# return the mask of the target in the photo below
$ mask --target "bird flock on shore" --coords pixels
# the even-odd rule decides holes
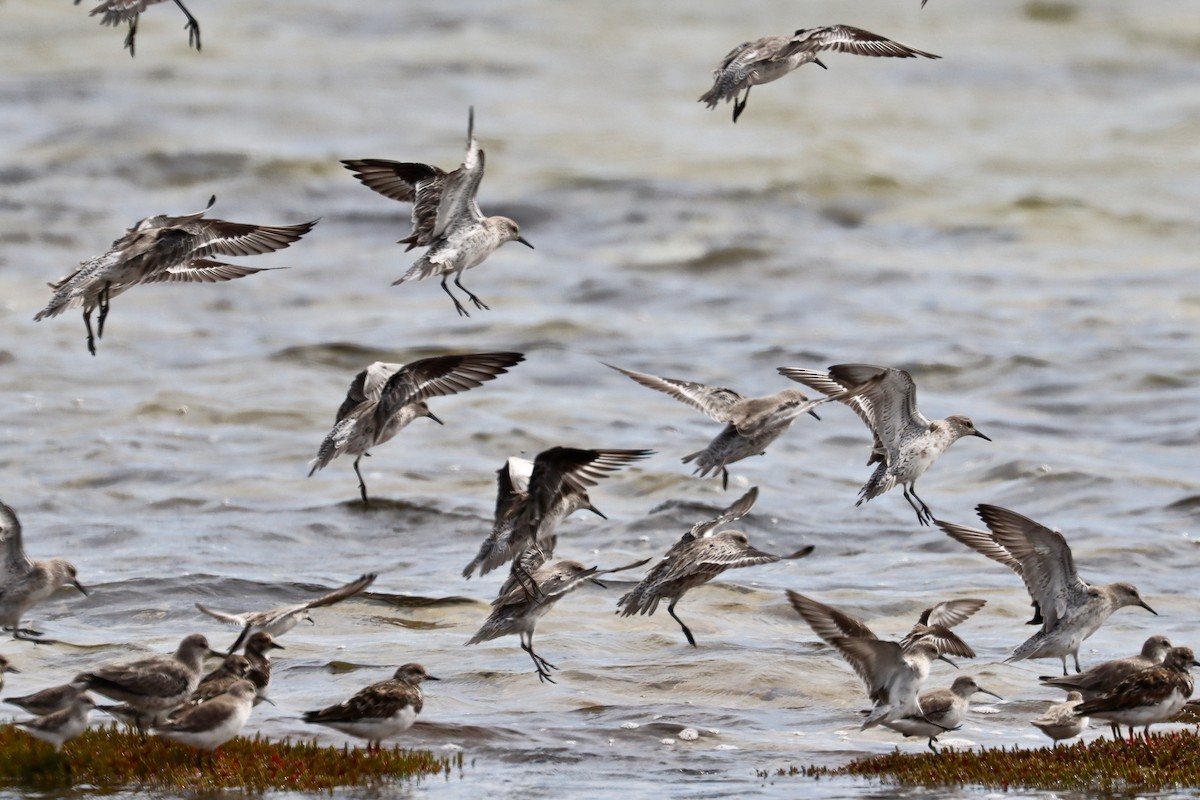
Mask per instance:
[[[1115,611],[1132,605],[1156,613],[1131,583],[1092,584],[1080,577],[1065,535],[1010,509],[984,503],[976,507],[984,529],[941,520],[917,493],[917,483],[951,445],[966,436],[993,441],[962,414],[931,420],[918,409],[914,379],[902,368],[850,362],[821,369],[780,366],[778,374],[819,394],[813,399],[794,386],[763,397],[606,363],[632,381],[681,401],[724,426],[706,446],[680,458],[700,478],[717,478],[727,490],[730,467],[765,450],[804,416],[845,405],[866,424],[870,437],[869,476],[856,502],[869,502],[898,487],[921,526],[936,526],[948,537],[1015,572],[1030,594],[1036,631],[1005,660],[1059,659],[1063,674],[1043,676],[1040,683],[1068,694],[1031,723],[1056,742],[1080,735],[1092,717],[1110,722],[1114,735],[1174,719],[1193,693],[1194,651],[1154,634],[1137,655],[1082,668],[1079,648]],[[57,749],[87,728],[90,711],[99,708],[145,732],[209,751],[239,734],[257,702],[270,701],[271,651],[285,649],[276,641],[317,608],[355,597],[377,578],[370,573],[308,601],[258,612],[225,612],[197,604],[199,613],[241,629],[231,648],[218,652],[199,632],[185,636],[173,654],[98,665],[65,683],[3,700],[35,716],[13,724]],[[529,460],[513,456],[498,471],[493,527],[461,574],[465,580],[509,565],[506,578],[470,645],[515,634],[541,682],[554,683],[556,666],[533,648],[536,623],[558,600],[581,585],[645,566],[650,559],[604,568],[555,557],[560,522],[579,510],[605,517],[588,494],[600,481],[655,454],[653,450],[553,446]],[[955,629],[986,606],[984,599],[959,598],[932,603],[900,639],[883,639],[855,616],[792,590],[786,598],[819,639],[835,650],[862,680],[872,707],[862,713],[861,728],[883,726],[934,745],[940,735],[962,725],[975,694],[995,695],[970,675],[958,676],[947,689],[924,690],[933,664],[977,655]],[[215,197],[199,213],[151,216],[134,224],[103,253],[51,284],[52,298],[33,319],[44,320],[81,306],[88,350],[95,357],[115,297],[140,283],[220,283],[265,271],[213,260],[269,253],[294,246],[318,224],[260,225],[207,218]],[[463,274],[512,240],[533,248],[512,218],[483,215],[476,200],[486,165],[470,109],[464,161],[451,172],[423,163],[351,158],[341,162],[368,189],[411,206],[411,233],[399,243],[426,250],[394,284],[435,277],[461,317],[490,307],[462,283]],[[430,400],[482,387],[520,365],[527,357],[517,352],[465,352],[426,357],[406,364],[375,362],[356,374],[311,465],[310,478],[343,455],[351,458],[362,504],[371,503],[359,461],[421,416],[441,425]],[[812,546],[781,555],[756,549],[743,531],[725,527],[751,514],[759,495],[754,487],[710,519],[698,520],[615,603],[619,616],[653,615],[663,600],[689,646],[699,643],[675,609],[686,593],[728,570],[808,556]],[[713,87],[698,99],[709,107],[732,101],[734,123],[743,115],[751,88],[780,78],[828,51],[897,58],[941,58],[855,27],[835,25],[758,39],[735,47],[716,67]],[[370,749],[409,728],[423,709],[422,682],[439,679],[411,662],[344,701],[303,713],[300,719],[365,739]],[[31,560],[25,552],[21,525],[12,507],[0,502],[0,624],[18,640],[51,645],[54,641],[21,624],[31,609],[67,585],[85,593],[74,565],[63,559]],[[105,25],[129,24],[125,45],[133,56],[139,16],[159,0],[105,0],[91,11]],[[173,0],[186,17],[189,47],[201,48],[200,25],[180,0]],[[0,684],[16,667],[0,655]],[[218,668],[205,672],[208,658],[220,659]],[[116,702],[100,707],[93,693]]]

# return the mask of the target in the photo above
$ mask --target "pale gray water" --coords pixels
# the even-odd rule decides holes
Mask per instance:
[[[928,416],[966,413],[994,440],[957,443],[919,485],[938,516],[974,525],[974,503],[1004,504],[1066,532],[1085,578],[1134,581],[1162,617],[1127,608],[1085,645],[1083,664],[1133,652],[1154,631],[1193,647],[1200,389],[1200,290],[1195,277],[1200,189],[1200,22],[1192,2],[937,0],[729,4],[689,2],[244,3],[193,0],[205,51],[188,50],[178,8],[159,4],[143,17],[134,61],[121,48],[124,31],[101,28],[82,5],[11,0],[0,7],[0,387],[0,496],[20,513],[31,556],[69,555],[93,596],[60,595],[32,615],[49,634],[95,648],[2,647],[20,669],[5,689],[23,694],[130,651],[167,651],[188,631],[233,638],[192,609],[197,599],[231,611],[285,604],[373,569],[382,573],[369,598],[326,609],[284,638],[271,707],[259,707],[248,727],[273,736],[305,734],[298,713],[339,699],[414,659],[444,680],[427,685],[427,710],[404,744],[465,751],[465,775],[421,784],[414,794],[706,796],[891,796],[867,783],[756,778],[755,771],[925,746],[887,731],[856,732],[862,685],[785,603],[789,587],[861,615],[882,634],[900,634],[923,605],[946,596],[987,596],[990,605],[960,629],[982,656],[964,668],[1006,699],[947,739],[986,745],[1046,743],[1027,721],[1060,695],[1035,685],[1057,662],[997,663],[1027,636],[1027,599],[1015,575],[916,523],[898,491],[854,509],[871,438],[848,409],[824,407],[821,423],[804,418],[763,457],[733,465],[730,492],[691,477],[678,458],[707,444],[720,426],[598,362],[766,394],[791,385],[774,368],[864,361],[910,368]],[[743,526],[756,546],[781,552],[814,543],[813,557],[729,573],[679,603],[701,646],[691,649],[670,617],[614,617],[623,582],[570,595],[538,625],[538,651],[562,667],[558,686],[540,686],[514,637],[465,649],[501,577],[459,578],[491,521],[495,471],[507,456],[562,445],[657,449],[659,455],[601,484],[591,495],[610,520],[576,517],[561,527],[559,555],[611,566],[663,552],[684,530],[758,484],[762,498]],[[289,268],[218,286],[142,286],[117,298],[97,358],[87,356],[79,313],[33,324],[53,281],[146,215],[195,211],[215,192],[214,217],[274,225],[323,219],[296,247],[238,263]],[[489,163],[479,200],[486,213],[514,216],[536,251],[509,244],[464,279],[494,309],[460,321],[435,281],[388,287],[417,257],[393,243],[408,233],[407,208],[364,189],[336,161],[360,156],[459,164],[469,104]],[[529,360],[487,386],[431,404],[447,427],[420,420],[362,462],[379,507],[363,514],[348,460],[304,477],[353,373],[370,362],[494,348],[522,350]],[[945,57],[933,63],[835,55],[755,91],[738,125],[697,103],[720,56],[744,39],[831,23],[854,24]],[[370,667],[332,676],[324,666],[338,659]],[[951,671],[938,665],[929,685],[949,685]]]

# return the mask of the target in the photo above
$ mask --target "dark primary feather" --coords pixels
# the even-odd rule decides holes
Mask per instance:
[[[438,208],[447,176],[446,172],[434,166],[410,162],[400,162],[378,159],[342,160],[344,166],[355,173],[355,177],[367,187],[389,198],[402,202],[413,203],[412,217],[413,227],[412,234],[399,242],[408,245],[405,252],[419,246],[428,246],[433,240],[432,233],[436,225]]]
[[[911,48],[874,33],[855,27],[844,25],[836,25],[813,29],[801,29],[796,31],[788,54],[803,50],[816,51],[830,50],[864,56],[910,58],[920,56],[932,59],[940,59],[940,56]]]
[[[432,357],[411,362],[391,376],[383,388],[375,413],[377,428],[382,430],[387,420],[403,406],[424,400],[430,397],[450,395],[476,387],[508,371],[507,369],[524,360],[523,354],[512,352],[496,352]]]

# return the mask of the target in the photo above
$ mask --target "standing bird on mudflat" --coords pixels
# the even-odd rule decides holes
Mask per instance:
[[[1040,676],[1039,680],[1043,684],[1069,691],[1079,691],[1082,700],[1091,700],[1105,695],[1124,679],[1149,667],[1161,664],[1172,646],[1167,637],[1160,635],[1148,637],[1138,655],[1107,661],[1075,674],[1059,676]]]
[[[226,692],[236,681],[245,680],[250,663],[246,657],[236,653],[229,653],[219,666],[202,677],[196,689],[184,705],[172,712],[171,717],[176,718],[193,706],[206,702]]]
[[[865,56],[905,58],[923,57],[937,60],[940,56],[911,48],[865,30],[844,24],[808,29],[800,29],[790,36],[769,36],[741,44],[729,52],[715,70],[713,88],[698,99],[714,109],[720,100],[733,101],[733,122],[737,121],[744,109],[752,86],[772,82],[810,62],[827,69],[818,56],[820,52],[830,50]],[[745,94],[740,101],[736,98],[744,90]]]
[[[388,198],[413,204],[412,217],[413,233],[398,242],[409,245],[405,251],[424,246],[429,248],[411,268],[391,285],[441,275],[441,287],[452,300],[460,317],[470,315],[445,282],[452,274],[456,286],[464,292],[477,309],[489,309],[486,304],[460,283],[463,271],[479,265],[498,248],[509,241],[518,241],[533,250],[533,245],[523,238],[515,220],[501,216],[484,217],[475,199],[484,174],[485,154],[474,137],[474,112],[470,108],[465,161],[450,174],[432,165],[375,159],[344,160],[340,162],[364,185]]]
[[[510,560],[534,545],[541,547],[548,559],[553,553],[552,536],[557,525],[577,510],[586,510],[607,519],[592,503],[586,489],[624,466],[654,454],[649,450],[605,449],[587,449],[554,447],[538,454],[534,462],[512,456],[498,472],[498,492],[492,531],[482,544],[476,556],[462,572],[469,579],[478,566],[482,575]]]
[[[1056,747],[1058,741],[1079,736],[1088,726],[1090,718],[1077,716],[1074,711],[1084,700],[1080,691],[1070,691],[1064,702],[1051,705],[1040,717],[1033,719],[1031,723],[1054,741]],[[1119,733],[1114,722],[1115,738]]]
[[[35,630],[20,628],[21,617],[31,608],[52,595],[65,585],[71,585],[86,596],[87,592],[77,579],[75,566],[64,559],[31,560],[24,552],[21,526],[14,509],[0,501],[0,625],[6,630],[11,630],[14,638],[35,640],[48,645],[55,640],[38,639],[42,634]]]
[[[359,481],[359,490],[364,505],[369,503],[365,481],[359,469],[359,462],[369,449],[388,441],[417,417],[427,417],[440,424],[444,424],[429,409],[425,401],[432,397],[456,394],[479,386],[507,372],[509,368],[524,360],[522,353],[496,352],[431,357],[404,364],[374,362],[353,379],[346,397],[337,412],[335,424],[322,443],[309,473],[310,477],[340,455],[349,454],[356,456],[353,467]]]
[[[954,414],[943,420],[930,420],[917,409],[915,384],[908,371],[865,364],[842,364],[830,367],[828,373],[800,368],[778,368],[782,375],[819,391],[848,405],[866,424],[874,436],[872,451],[867,464],[880,464],[859,492],[859,505],[900,485],[904,495],[923,526],[933,520],[933,513],[915,491],[916,482],[938,459],[949,446],[964,436],[972,436],[991,441],[989,437],[978,431],[969,417]]]
[[[1130,676],[1118,684],[1105,696],[1084,702],[1075,707],[1074,713],[1079,717],[1090,716],[1108,720],[1115,726],[1122,724],[1129,727],[1132,741],[1134,727],[1142,726],[1146,735],[1151,724],[1170,721],[1179,713],[1193,692],[1194,684],[1191,672],[1192,667],[1200,665],[1191,649],[1186,647],[1176,647],[1169,650],[1162,664],[1147,668]]]
[[[198,686],[202,672],[204,658],[210,655],[223,658],[224,654],[212,651],[204,635],[192,634],[183,639],[172,656],[157,656],[105,666],[81,675],[79,679],[91,690],[131,707],[139,727],[164,719],[172,711],[185,703]]]
[[[423,665],[411,663],[397,668],[392,679],[373,684],[361,690],[344,702],[318,710],[306,712],[303,717],[305,723],[325,725],[341,732],[368,740],[368,751],[381,749],[381,740],[409,729],[423,709],[423,695],[420,685],[423,680],[440,680],[427,673]]]
[[[1158,615],[1140,596],[1136,587],[1125,581],[1100,586],[1087,583],[1078,574],[1069,545],[1063,535],[1013,511],[992,505],[980,504],[975,508],[990,530],[986,531],[936,520],[939,527],[953,539],[1011,568],[1021,577],[1042,618],[1042,628],[1016,649],[1005,662],[1034,658],[1060,658],[1066,676],[1068,655],[1073,656],[1076,672],[1082,672],[1077,655],[1082,641],[1091,636],[1119,608],[1136,605]]]
[[[675,613],[675,606],[688,590],[708,582],[728,569],[806,557],[814,548],[810,545],[787,556],[770,554],[752,547],[745,533],[735,530],[715,531],[721,526],[744,517],[754,507],[759,491],[754,487],[714,519],[698,523],[681,537],[634,588],[617,601],[618,613],[625,617],[635,614],[653,615],[661,600],[669,599],[668,612],[679,624],[689,644],[696,646],[694,636],[686,624]]]
[[[289,226],[267,226],[203,218],[215,201],[214,195],[203,211],[181,216],[158,215],[141,220],[114,241],[106,253],[81,263],[74,272],[49,285],[55,292],[49,304],[34,317],[35,321],[59,315],[75,304],[82,304],[89,353],[96,355],[95,339],[102,338],[111,299],[138,284],[164,282],[207,283],[231,280],[265,270],[213,261],[211,255],[238,256],[258,255],[285,249],[312,229],[318,220]],[[91,313],[99,308],[97,331],[93,337]]]
[[[101,25],[115,27],[124,22],[129,22],[129,29],[124,45],[129,51],[132,58],[135,54],[135,41],[140,14],[149,6],[165,0],[104,0],[90,12],[89,17],[102,13]],[[199,53],[201,49],[200,30],[198,22],[180,0],[174,0],[187,19],[185,27],[189,34],[189,47],[194,46]],[[74,0],[76,6],[82,1]]]
[[[310,609],[332,605],[362,592],[372,584],[377,576],[373,573],[367,573],[352,581],[311,600],[287,606],[278,607],[262,611],[237,614],[210,609],[197,601],[196,606],[198,610],[224,623],[241,627],[242,631],[229,650],[230,654],[236,652],[248,635],[261,631],[268,633],[273,637],[278,637],[291,630],[302,620],[316,624],[309,613]]]
[[[856,392],[867,391],[871,386],[862,385],[838,395],[810,401],[799,389],[786,389],[776,394],[757,398],[747,398],[731,389],[642,373],[605,364],[643,386],[662,392],[700,411],[725,427],[705,449],[683,457],[682,463],[697,462],[695,473],[702,477],[721,472],[723,489],[728,489],[728,465],[754,455],[763,455],[767,446],[788,430],[795,419],[805,413],[819,419],[813,408],[829,401],[846,399]]]
[[[226,690],[201,703],[191,704],[168,721],[153,725],[151,735],[159,736],[199,750],[213,751],[239,734],[247,721],[254,705],[255,688],[248,680],[240,679],[231,683]]]
[[[71,706],[75,699],[86,691],[86,685],[83,676],[76,676],[72,682],[47,688],[29,695],[4,698],[3,702],[15,705],[36,716],[44,716]]]
[[[60,752],[63,744],[77,737],[87,729],[89,712],[96,707],[94,699],[86,693],[80,693],[64,708],[46,715],[27,720],[15,722],[14,726],[37,738],[50,744],[54,747],[55,752]]]

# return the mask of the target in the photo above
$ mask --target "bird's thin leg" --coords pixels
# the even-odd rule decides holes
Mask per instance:
[[[534,652],[532,646],[533,633],[531,632],[527,635],[527,639],[531,656],[544,667],[550,669],[558,669],[558,667]]]
[[[1121,736],[1119,723],[1114,722],[1110,722],[1110,729],[1113,735],[1114,740],[1119,740]]]
[[[933,518],[933,514],[929,508],[919,496],[915,493],[915,482],[914,482],[903,487],[904,496],[916,512],[920,524],[928,526]]]
[[[928,744],[929,749],[935,753],[940,753],[935,746],[934,748],[934,742],[937,736],[929,737]]]
[[[490,307],[488,306],[469,290],[464,287],[461,283],[461,273],[457,273],[454,282],[456,286],[466,293],[468,297],[478,309],[490,310]]]
[[[677,596],[668,606],[668,612],[680,625],[684,633],[687,640],[693,647],[697,646],[693,635],[688,626],[675,614],[675,607],[679,599]]]
[[[105,324],[109,311],[110,290],[111,282],[106,282],[104,287],[99,294],[99,309],[97,329],[97,338],[103,338]]]
[[[15,639],[30,641],[36,644],[55,644],[57,640],[51,640],[40,638],[44,635],[39,631],[29,628],[21,628],[19,618],[12,629],[13,637]]]
[[[1066,655],[1060,657],[1061,658],[1063,669],[1063,676],[1067,676],[1069,674],[1067,666]]]
[[[174,0],[177,5],[186,16],[188,21],[185,25],[185,29],[189,31],[189,47],[194,45],[197,51],[201,51],[200,30],[197,20],[193,17],[180,0]]]
[[[530,655],[533,662],[540,681],[544,682],[557,683],[550,675],[550,669],[557,669],[557,667],[535,653],[532,644],[532,633],[527,634],[521,633],[521,647]]]
[[[441,286],[446,293],[452,300],[455,304],[456,310],[460,316],[470,316],[467,311],[453,294],[446,282],[449,276],[445,274],[441,282]]]
[[[1072,653],[1075,668],[1077,673],[1081,673],[1082,671],[1078,658],[1078,654],[1076,650],[1076,652]],[[1065,666],[1065,657],[1064,659],[1064,668]]]
[[[723,491],[728,489],[728,482],[729,476],[727,468],[722,467],[722,483]]]
[[[747,103],[751,87],[747,87],[745,94],[740,102],[735,96],[734,101],[733,118],[733,122],[736,123]]]
[[[87,347],[89,352],[94,356],[96,355],[95,339],[91,324],[91,316],[92,310],[85,307],[83,314],[87,336]]]
[[[130,51],[131,59],[135,54],[135,40],[139,16],[135,14],[130,21],[130,27],[124,45]]]
[[[362,456],[358,456],[353,463],[353,467],[359,481],[359,485],[360,493],[364,506],[369,506],[369,503],[365,481],[359,469],[359,462]]]

